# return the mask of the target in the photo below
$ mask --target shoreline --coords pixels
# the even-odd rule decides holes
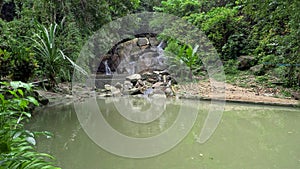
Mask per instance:
[[[248,91],[248,88],[242,88],[234,86],[238,94],[241,94],[240,89],[247,90],[246,94],[240,95],[233,94],[230,90],[230,86],[229,88],[226,87],[230,84],[226,84],[225,97],[224,99],[220,99],[211,97],[209,93],[204,91],[199,90],[202,94],[192,92],[188,93],[182,94],[182,86],[177,92],[176,96],[173,98],[180,99],[194,100],[213,101],[219,101],[223,102],[224,101],[228,103],[239,103],[244,104],[261,105],[276,106],[287,107],[291,107],[295,108],[300,107],[300,101],[291,99],[283,98],[278,98],[267,96],[256,96],[255,93]],[[41,90],[37,90],[38,94],[50,100],[48,104],[40,107],[51,107],[64,105],[68,105],[82,100],[86,98],[95,96],[98,98],[99,92],[93,93],[93,96],[90,95],[87,91],[82,98],[76,98],[71,94],[71,90],[67,92],[53,92]],[[65,84],[63,88],[67,88],[65,86],[69,84]],[[206,90],[210,90],[209,88],[205,88]],[[203,85],[209,85],[208,83]],[[101,97],[104,98],[106,97]]]

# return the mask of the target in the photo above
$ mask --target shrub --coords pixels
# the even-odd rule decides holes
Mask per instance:
[[[42,71],[47,79],[49,80],[51,88],[55,86],[57,82],[56,78],[58,77],[64,80],[69,80],[71,76],[71,70],[72,66],[80,72],[86,74],[87,74],[84,70],[77,65],[67,56],[64,53],[59,47],[56,38],[56,34],[57,26],[59,26],[55,23],[50,25],[49,30],[44,26],[40,24],[37,24],[37,29],[38,27],[39,32],[34,34],[35,39],[31,39],[35,42],[35,49],[41,65],[43,67]]]
[[[6,83],[2,82],[0,83],[6,87],[0,89],[0,169],[11,168],[26,169],[24,168],[57,169],[59,168],[53,166],[52,163],[45,160],[47,158],[54,158],[47,154],[36,152],[33,147],[36,143],[35,137],[35,133],[29,131],[24,129],[23,123],[30,119],[32,113],[28,112],[30,104],[38,105],[38,101],[29,95],[27,95],[31,93],[31,85],[26,83],[18,82],[14,82]]]
[[[218,52],[218,53],[222,54],[223,59],[228,59],[235,57],[229,55],[235,55],[237,45],[231,41],[238,39],[239,40],[243,40],[243,34],[237,31],[241,21],[242,17],[237,16],[239,10],[236,8],[217,7],[207,12],[191,14],[190,16],[185,17],[188,21],[200,28],[208,37],[212,41],[214,46]],[[228,55],[231,58],[223,58]],[[226,55],[225,52],[229,52]],[[231,44],[226,44],[229,42]],[[242,47],[242,46],[238,48],[240,49]]]
[[[13,52],[8,52],[5,50],[0,49],[0,78],[3,77],[9,76],[12,80],[16,80],[26,82],[30,79],[29,78],[33,76],[35,71],[38,66],[37,67],[37,62],[34,57],[34,55],[30,50],[29,48],[17,47],[14,48],[18,48],[11,51]]]

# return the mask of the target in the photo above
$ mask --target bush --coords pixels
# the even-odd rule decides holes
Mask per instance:
[[[12,66],[10,53],[5,50],[2,50],[0,47],[0,81],[2,77],[5,77],[9,75],[12,70]]]
[[[208,12],[198,13],[192,14],[184,18],[188,20],[188,21],[200,28],[208,37],[212,41],[214,46],[224,59],[228,59],[237,57],[236,54],[238,54],[238,50],[244,46],[239,47],[237,44],[238,43],[241,45],[243,44],[239,42],[234,42],[232,41],[238,40],[243,41],[244,39],[243,34],[239,32],[238,25],[239,27],[242,17],[237,16],[239,10],[236,8],[217,7]],[[230,58],[224,58],[228,56]]]
[[[28,81],[30,77],[33,77],[35,71],[38,66],[37,67],[37,62],[34,57],[34,55],[30,50],[29,48],[15,47],[16,49],[13,50],[13,52],[8,52],[5,50],[0,49],[0,78],[2,78],[8,76],[13,80],[21,81],[26,82]]]
[[[56,23],[50,25],[49,29],[48,29],[44,26],[40,24],[36,24],[39,31],[34,35],[34,39],[32,39],[35,44],[35,49],[36,53],[39,58],[40,63],[42,67],[42,71],[45,77],[49,80],[50,84],[50,88],[53,88],[57,83],[57,77],[64,80],[70,80],[71,76],[71,70],[73,67],[82,73],[87,74],[84,70],[77,65],[67,56],[64,53],[59,47],[57,41],[56,31],[57,31],[58,26]]]
[[[35,133],[29,131],[24,129],[23,123],[30,119],[32,113],[28,112],[30,104],[38,105],[38,101],[29,95],[27,95],[31,93],[31,85],[20,82],[13,82],[7,83],[1,82],[0,84],[6,86],[0,89],[0,169],[13,168],[23,169],[27,168],[54,169],[59,169],[53,166],[52,163],[45,160],[47,158],[52,158],[49,154],[39,153],[34,150],[34,144],[36,146]]]

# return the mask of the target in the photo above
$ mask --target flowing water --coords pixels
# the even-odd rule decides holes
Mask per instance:
[[[296,169],[300,168],[300,110],[295,108],[291,108],[251,105],[237,104],[231,104],[227,103],[221,120],[217,128],[209,140],[202,144],[197,142],[197,138],[207,116],[209,112],[209,108],[210,102],[198,101],[189,101],[183,104],[171,100],[159,106],[159,109],[153,109],[160,113],[152,113],[148,119],[154,119],[143,123],[136,123],[130,116],[137,112],[145,112],[150,106],[147,98],[135,99],[128,98],[127,102],[116,102],[110,99],[101,100],[97,100],[98,106],[101,114],[109,125],[116,131],[130,137],[141,138],[146,138],[158,135],[169,131],[180,114],[180,110],[184,106],[190,107],[192,111],[197,110],[197,118],[190,131],[182,141],[170,150],[156,156],[145,158],[129,158],[116,155],[105,150],[98,146],[89,136],[82,127],[79,119],[81,118],[79,114],[88,114],[88,109],[75,112],[73,105],[60,107],[49,108],[39,112],[28,127],[37,131],[49,131],[54,134],[54,138],[39,137],[37,146],[39,151],[50,153],[56,157],[58,165],[65,169]],[[132,114],[127,115],[121,113],[127,109],[132,110]],[[188,128],[188,125],[181,125],[182,128]],[[145,152],[149,150],[149,147],[144,147]],[[186,110],[186,116],[190,115]],[[166,138],[165,142],[171,141]],[[122,148],[122,142],[120,146]]]

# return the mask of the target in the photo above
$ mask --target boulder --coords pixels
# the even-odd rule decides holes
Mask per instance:
[[[145,46],[150,44],[148,39],[145,37],[143,38],[138,38],[137,45],[140,46]]]
[[[128,90],[133,88],[133,84],[129,81],[127,80],[125,81],[124,82],[124,90]]]
[[[238,59],[238,69],[241,70],[247,70],[256,64],[257,62],[255,58],[251,56],[240,56]]]
[[[300,93],[292,92],[291,93],[292,97],[296,100],[300,100]]]
[[[158,46],[160,42],[156,39],[158,38],[152,37],[151,38],[150,36],[149,41],[152,47],[153,46]]]
[[[174,96],[174,94],[171,88],[170,89],[169,87],[165,89],[165,94],[168,96]]]
[[[127,80],[133,83],[135,83],[142,78],[140,74],[132,74],[134,75],[127,76],[126,79]]]
[[[124,92],[127,93],[130,95],[133,95],[142,94],[139,88],[133,88]]]
[[[164,86],[164,83],[162,82],[157,82],[151,86],[153,87],[151,88],[158,88]]]
[[[260,76],[264,74],[265,74],[265,68],[263,64],[260,64],[258,65],[253,66],[249,69],[254,73],[252,74]]]

